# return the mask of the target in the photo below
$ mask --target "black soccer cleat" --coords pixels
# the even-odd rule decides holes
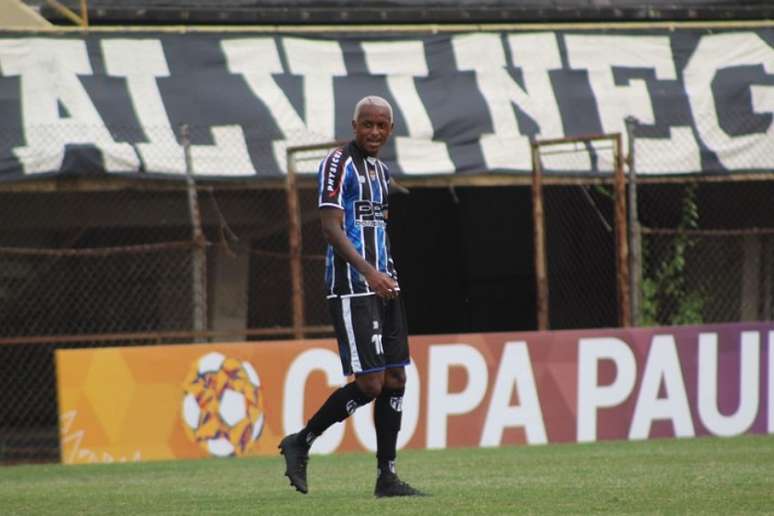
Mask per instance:
[[[374,492],[375,497],[419,496],[426,496],[426,494],[414,488],[407,483],[400,480],[396,474],[386,472],[388,473],[382,473],[378,476]]]
[[[286,470],[285,475],[290,480],[290,484],[303,494],[308,494],[307,477],[307,465],[309,458],[309,447],[299,442],[298,434],[291,434],[282,439],[278,447],[281,451],[286,463]]]

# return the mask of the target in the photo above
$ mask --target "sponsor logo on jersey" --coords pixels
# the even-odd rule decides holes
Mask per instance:
[[[383,213],[384,209],[382,204],[366,200],[362,200],[354,202],[355,214],[355,223],[360,226],[365,227],[383,227],[386,225]]]
[[[336,190],[335,185],[336,177],[336,173],[340,163],[342,154],[342,150],[338,150],[331,156],[330,163],[328,168],[327,187],[327,192],[333,192]]]

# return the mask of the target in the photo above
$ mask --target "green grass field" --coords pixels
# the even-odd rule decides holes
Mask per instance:
[[[309,468],[310,494],[302,495],[288,486],[281,457],[76,466],[40,465],[0,467],[0,514],[348,514],[410,514],[617,513],[698,513],[707,514],[774,513],[774,436],[748,436],[727,439],[711,438],[477,449],[418,451],[402,451],[399,456],[399,472],[404,479],[430,493],[430,497],[403,499],[375,499],[372,495],[376,461],[369,453],[311,457]]]

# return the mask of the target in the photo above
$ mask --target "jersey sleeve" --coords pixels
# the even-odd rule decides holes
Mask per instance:
[[[346,172],[344,152],[344,148],[337,148],[321,161],[318,170],[318,207],[324,207],[326,206],[344,209],[342,191]]]

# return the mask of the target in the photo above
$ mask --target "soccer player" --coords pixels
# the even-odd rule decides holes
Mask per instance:
[[[336,390],[311,418],[300,432],[286,436],[279,445],[287,466],[286,474],[292,486],[305,495],[308,491],[306,470],[310,445],[330,426],[351,416],[357,408],[374,401],[374,421],[376,430],[378,470],[374,493],[376,497],[413,496],[423,494],[399,479],[395,468],[397,436],[401,425],[402,403],[406,378],[404,368],[410,362],[405,311],[387,236],[389,169],[376,156],[393,131],[393,113],[390,104],[382,97],[368,96],[356,103],[352,122],[354,140],[330,153],[320,164],[318,172],[319,207],[322,231],[328,243],[325,274],[328,302],[337,337],[344,375],[354,375],[354,381]]]

